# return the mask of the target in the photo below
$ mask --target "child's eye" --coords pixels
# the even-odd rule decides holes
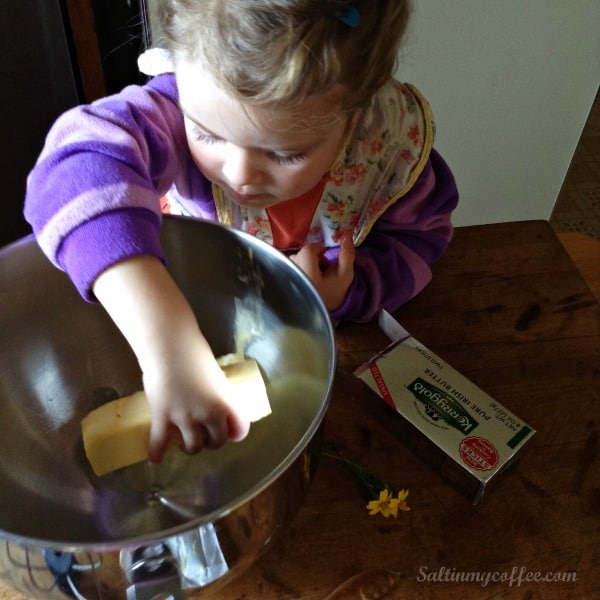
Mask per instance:
[[[267,152],[267,155],[276,162],[281,165],[293,165],[302,162],[306,157],[306,153],[284,154],[279,154],[275,152]],[[195,141],[212,145],[223,141],[222,139],[208,134],[202,130],[195,128],[193,131],[193,136]]]
[[[281,165],[292,165],[297,164],[305,160],[306,156],[304,153],[300,153],[287,155],[280,155],[275,153],[271,153],[271,158]]]
[[[201,142],[209,144],[213,144],[219,142],[220,140],[199,130],[194,131],[194,136],[195,140]]]

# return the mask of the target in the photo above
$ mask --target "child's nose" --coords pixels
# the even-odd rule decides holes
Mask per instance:
[[[223,173],[229,184],[234,189],[241,190],[244,186],[256,184],[260,178],[260,169],[252,152],[243,148],[236,147],[232,147],[228,149],[226,160],[223,165]]]

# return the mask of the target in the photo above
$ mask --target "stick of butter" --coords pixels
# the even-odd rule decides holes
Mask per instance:
[[[150,407],[144,391],[138,391],[131,395],[109,402],[90,412],[81,421],[84,449],[95,475],[100,476],[121,468],[147,459],[150,427]],[[256,422],[272,413],[264,381],[257,362],[253,359],[246,359],[242,356],[228,355],[218,360],[220,365],[234,389],[234,409],[251,422]]]

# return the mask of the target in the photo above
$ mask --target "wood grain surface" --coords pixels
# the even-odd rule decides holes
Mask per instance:
[[[394,315],[419,340],[537,430],[516,463],[503,473],[494,487],[476,507],[435,472],[426,457],[414,455],[390,430],[389,424],[353,398],[339,376],[322,431],[326,442],[337,443],[347,457],[366,465],[397,489],[408,488],[410,512],[401,512],[396,519],[369,515],[353,479],[333,460],[323,457],[307,498],[288,532],[246,573],[223,589],[189,596],[233,600],[402,598],[440,600],[472,598],[561,600],[600,597],[600,469],[598,463],[600,411],[600,306],[546,221],[535,221],[458,228],[449,252],[434,268],[433,282],[417,297]],[[350,371],[387,345],[387,340],[374,324],[340,324],[336,329],[339,370]],[[0,586],[1,600],[17,600],[23,597]]]

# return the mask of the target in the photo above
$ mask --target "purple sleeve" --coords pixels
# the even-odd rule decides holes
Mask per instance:
[[[330,314],[334,320],[364,322],[372,320],[382,308],[393,312],[421,291],[431,281],[431,265],[445,253],[452,237],[453,229],[450,218],[458,200],[458,191],[451,171],[438,153],[433,150],[429,161],[416,183],[409,192],[388,209],[376,223],[362,245],[356,251],[354,279],[343,306]],[[327,258],[334,259],[333,254]]]
[[[90,301],[95,300],[90,288],[99,274],[114,263],[128,257],[144,254],[152,255],[164,260],[159,238],[161,217],[160,198],[172,185],[179,165],[186,161],[181,148],[187,148],[182,116],[177,104],[177,94],[173,76],[159,76],[144,86],[129,86],[119,93],[88,105],[75,107],[60,117],[49,132],[44,148],[28,178],[24,212],[42,249],[54,264],[66,271],[83,297]]]

